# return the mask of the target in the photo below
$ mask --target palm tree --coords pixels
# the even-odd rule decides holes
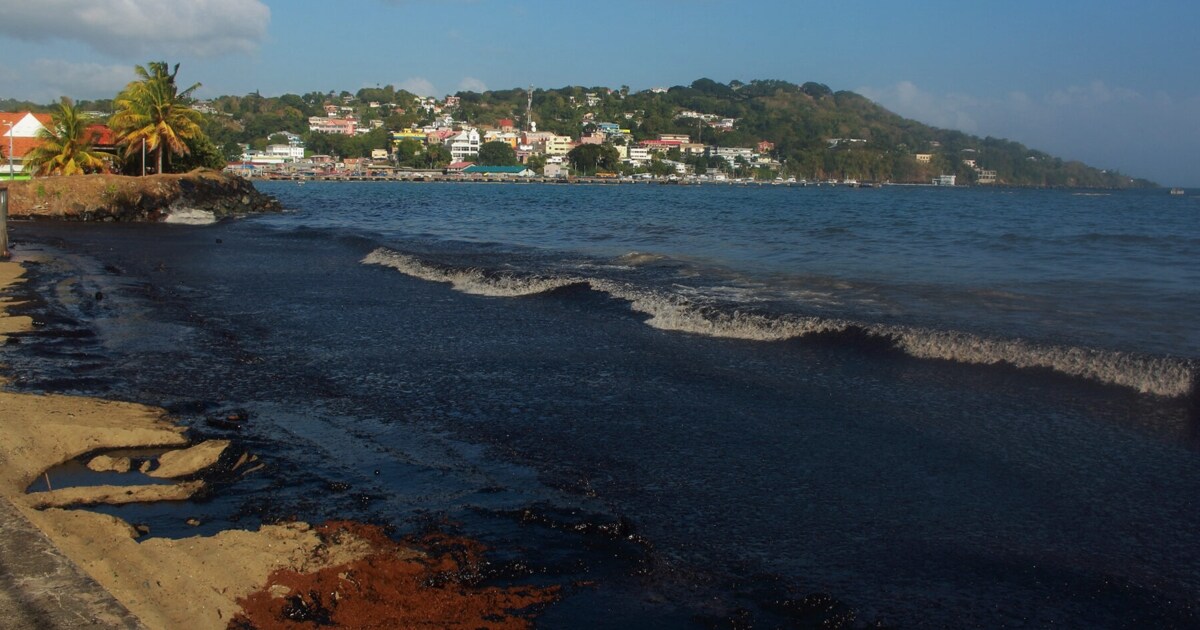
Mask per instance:
[[[36,136],[40,143],[25,155],[25,168],[37,175],[55,174],[68,175],[81,174],[103,170],[109,163],[106,155],[93,150],[94,134],[88,130],[88,122],[79,112],[70,98],[62,97],[58,110],[52,116],[51,125],[38,130]]]
[[[135,66],[135,71],[140,79],[127,85],[114,102],[116,112],[110,122],[118,136],[118,141],[125,146],[125,158],[129,157],[144,148],[156,155],[157,172],[162,174],[164,148],[176,156],[191,153],[186,141],[202,136],[201,115],[185,103],[201,84],[197,83],[180,92],[176,83],[179,63],[169,72],[167,62],[149,62],[148,67]]]

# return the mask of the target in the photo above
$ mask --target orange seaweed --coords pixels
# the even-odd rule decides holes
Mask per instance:
[[[322,525],[317,532],[327,544],[334,545],[351,537],[370,545],[370,552],[361,559],[307,573],[286,569],[275,571],[263,588],[238,601],[243,612],[230,621],[229,628],[268,630],[324,627],[345,628],[484,628],[502,630],[531,628],[533,613],[560,597],[560,587],[510,586],[484,586],[477,583],[485,547],[477,541],[437,533],[399,543],[392,541],[380,527],[342,521]]]

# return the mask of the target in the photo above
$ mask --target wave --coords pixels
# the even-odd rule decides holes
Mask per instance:
[[[187,207],[172,206],[163,221],[163,223],[189,225],[208,225],[216,223],[217,219],[214,213],[210,211]]]
[[[659,329],[722,338],[772,342],[819,336],[865,337],[878,340],[913,357],[982,365],[1007,365],[1024,369],[1046,369],[1070,376],[1128,388],[1142,393],[1168,397],[1181,397],[1194,394],[1199,368],[1193,360],[1116,351],[1037,343],[1019,339],[990,338],[970,333],[812,316],[774,315],[703,303],[677,293],[666,293],[620,281],[592,277],[558,276],[488,271],[477,268],[455,269],[434,264],[384,248],[375,249],[360,262],[388,267],[422,280],[450,283],[455,290],[469,294],[495,297],[515,297],[537,295],[570,286],[582,285],[628,303],[633,311],[649,316],[644,323]]]
[[[448,282],[458,291],[469,294],[494,297],[516,297],[539,294],[579,282],[555,276],[539,276],[487,271],[477,268],[454,269],[425,263],[414,257],[379,247],[366,256],[361,262],[389,267],[407,275],[432,282]]]
[[[629,266],[637,266],[659,262],[666,260],[665,256],[657,254],[638,252],[630,252],[617,258],[617,263]]]

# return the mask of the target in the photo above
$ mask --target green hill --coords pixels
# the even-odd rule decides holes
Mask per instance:
[[[959,183],[975,183],[981,171],[995,171],[996,183],[1019,186],[1124,188],[1154,186],[1150,182],[1060,159],[1011,141],[991,137],[981,138],[956,131],[934,128],[897,115],[857,93],[833,90],[819,83],[794,84],[782,81],[762,80],[724,84],[702,78],[687,86],[676,86],[663,93],[645,91],[622,96],[623,90],[609,93],[607,89],[574,87],[534,91],[533,116],[541,128],[578,135],[586,112],[593,112],[597,121],[610,120],[632,130],[635,140],[651,139],[663,133],[699,135],[704,144],[724,146],[753,146],[763,140],[775,143],[774,153],[788,173],[808,178],[849,177],[863,180],[928,183],[932,177],[943,174],[957,175]],[[459,95],[463,100],[462,113],[470,120],[488,123],[492,117],[514,117],[524,110],[524,90]],[[737,119],[731,131],[719,131],[690,118],[677,118],[681,110]],[[601,99],[595,107],[574,107],[569,100],[582,103],[590,91]],[[929,162],[918,162],[917,154],[929,155]]]

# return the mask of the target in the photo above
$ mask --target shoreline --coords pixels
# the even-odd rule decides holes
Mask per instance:
[[[173,423],[163,409],[133,403],[78,396],[13,392],[7,389],[8,380],[0,376],[0,462],[0,497],[147,628],[226,628],[236,619],[247,627],[271,627],[287,619],[303,618],[353,627],[357,620],[390,619],[401,625],[417,622],[511,628],[530,627],[527,615],[558,599],[559,587],[506,587],[469,583],[470,568],[483,562],[483,548],[473,541],[444,537],[392,542],[380,528],[350,523],[329,523],[318,528],[302,522],[264,524],[255,531],[227,529],[215,535],[171,539],[151,537],[117,517],[72,507],[86,504],[160,500],[165,492],[167,500],[182,500],[203,487],[204,471],[222,467],[249,473],[255,456],[228,444],[191,444],[185,429]],[[26,492],[31,485],[57,465],[73,460],[85,460],[95,471],[104,452],[149,447],[168,450],[143,466],[172,479],[172,484],[81,487],[46,491]],[[34,320],[8,311],[22,303],[10,295],[24,279],[25,270],[19,260],[0,263],[0,344],[35,327]],[[48,595],[59,601],[78,595],[79,586],[71,582]],[[107,612],[104,625],[136,627]],[[315,593],[333,592],[335,601],[322,601]],[[61,501],[46,500],[57,493]]]
[[[326,175],[286,174],[237,175],[252,183],[257,181],[272,182],[293,182],[301,185],[311,182],[442,183],[450,184],[479,183],[568,186],[579,185],[595,185],[610,186],[633,185],[770,188],[927,188],[962,190],[1047,190],[1070,191],[1146,191],[1169,190],[1163,187],[1110,188],[1096,187],[1044,186],[1026,186],[1003,184],[967,184],[945,185],[917,182],[856,182],[852,183],[802,180],[791,181],[731,179],[712,180],[578,176],[559,178],[540,176],[525,177],[452,174],[437,172],[406,172],[383,175],[343,173]]]

